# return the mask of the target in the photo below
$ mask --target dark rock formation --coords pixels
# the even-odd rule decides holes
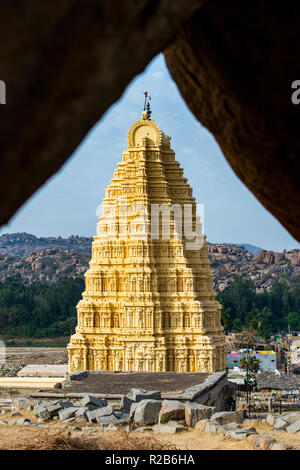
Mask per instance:
[[[170,43],[182,22],[201,4],[203,0],[121,0],[61,0],[57,2],[50,0],[36,1],[20,0],[16,3],[5,0],[1,4],[1,37],[0,46],[1,80],[5,81],[7,93],[6,105],[0,106],[1,120],[0,134],[1,156],[0,189],[0,225],[5,224],[21,205],[53,174],[57,171],[111,104],[118,100],[128,83],[147,66],[151,59]]]
[[[165,54],[168,66],[186,102],[195,115],[214,135],[230,164],[238,176],[265,206],[289,231],[294,237],[300,240],[299,151],[298,127],[300,107],[292,104],[291,82],[300,78],[298,74],[299,54],[298,42],[299,2],[291,1],[286,5],[255,0],[251,2],[211,0],[122,0],[89,0],[83,1],[71,0],[32,2],[21,0],[16,3],[6,0],[1,3],[1,33],[3,39],[0,43],[1,80],[5,81],[7,89],[7,105],[0,106],[1,120],[0,225],[6,223],[19,207],[53,174],[57,171],[111,104],[117,100],[133,77],[140,73],[155,55],[169,46]]]
[[[292,105],[291,96],[293,91],[291,87],[293,80],[300,79],[299,68],[300,50],[297,43],[300,7],[298,2],[293,1],[284,6],[280,3],[272,3],[255,0],[250,2],[210,0],[205,3],[182,28],[176,40],[165,52],[166,61],[171,74],[188,106],[200,122],[212,132],[234,171],[259,200],[287,229],[296,239],[300,240],[300,219],[299,215],[300,199],[299,181],[300,167],[300,156],[299,124],[300,106]]]

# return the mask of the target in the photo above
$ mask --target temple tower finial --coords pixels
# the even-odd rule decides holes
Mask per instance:
[[[150,120],[152,112],[150,108],[150,104],[151,96],[147,94],[149,93],[147,92],[148,91],[144,92],[145,98],[144,104],[144,108],[142,114],[142,119]]]

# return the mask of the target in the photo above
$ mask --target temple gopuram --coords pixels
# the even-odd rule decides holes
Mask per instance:
[[[77,306],[78,324],[68,346],[69,358],[69,372],[84,370],[168,372],[213,372],[225,370],[225,356],[224,335],[220,320],[221,306],[215,299],[205,236],[197,230],[201,227],[196,211],[196,200],[170,145],[170,138],[163,133],[151,117],[150,105],[147,101],[141,119],[132,125],[128,132],[127,147],[110,183],[107,188],[92,247],[92,255],[89,268],[85,275],[85,290]]]

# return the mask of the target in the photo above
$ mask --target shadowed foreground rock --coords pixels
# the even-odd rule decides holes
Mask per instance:
[[[299,215],[300,199],[299,181],[300,165],[299,155],[300,151],[299,126],[300,105],[291,104],[292,82],[300,78],[299,69],[300,50],[297,43],[300,7],[298,2],[288,2],[288,4],[263,2],[258,0],[250,2],[210,0],[206,2],[183,27],[177,39],[164,53],[169,70],[187,104],[198,120],[212,132],[231,166],[237,175],[263,204],[287,229],[296,239],[300,240],[300,219]]]
[[[1,119],[0,225],[5,224],[21,205],[52,175],[56,172],[76,148],[91,128],[120,96],[130,81],[141,72],[155,55],[169,46],[165,54],[167,64],[186,102],[199,121],[212,132],[236,174],[262,203],[288,230],[296,238],[300,241],[299,192],[299,145],[298,130],[300,106],[291,104],[292,82],[299,79],[298,68],[300,51],[298,43],[299,2],[292,1],[285,5],[255,0],[249,3],[232,0],[225,2],[218,0],[140,0],[133,2],[129,0],[91,0],[83,1],[71,0],[32,2],[21,0],[17,3],[6,0],[1,3],[2,39],[0,43],[1,77],[7,88],[7,105],[0,105]]]
[[[145,68],[152,58],[162,50],[175,36],[180,25],[204,0],[136,0],[62,0],[58,2],[47,0],[40,2],[21,0],[16,3],[6,0],[1,3],[1,35],[0,48],[1,78],[6,84],[6,105],[0,105],[1,121],[0,135],[1,155],[0,188],[0,225],[6,223],[15,212],[50,176],[56,172],[77,147],[91,128],[120,96],[131,80]]]

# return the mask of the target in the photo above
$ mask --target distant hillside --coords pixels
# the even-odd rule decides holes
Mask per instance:
[[[296,249],[286,252],[278,253],[271,251],[262,250],[257,254],[253,255],[244,249],[234,245],[226,244],[210,244],[208,247],[208,252],[211,263],[214,281],[214,287],[220,290],[225,289],[231,282],[234,275],[245,275],[254,282],[257,292],[261,292],[265,290],[269,290],[274,282],[278,279],[281,274],[288,274],[292,280],[300,276],[300,250]]]
[[[71,236],[66,239],[59,237],[38,237],[25,233],[4,234],[0,238],[0,281],[4,280],[9,276],[20,275],[23,282],[28,285],[36,281],[42,281],[48,283],[56,283],[65,277],[73,277],[82,276],[88,268],[91,255],[91,249],[92,237]],[[250,250],[260,248],[247,244],[241,244],[242,248],[234,244],[208,244],[208,250],[214,281],[214,288],[224,290],[232,281],[235,274],[244,275],[253,280],[258,292],[269,290],[274,282],[282,274],[289,274],[293,280],[300,275],[300,250],[295,249],[287,252],[279,253],[263,250],[253,255]]]
[[[0,237],[0,254],[3,253],[23,257],[28,255],[35,251],[41,251],[53,248],[58,248],[64,250],[70,250],[78,252],[90,253],[91,249],[92,237],[81,237],[72,235],[68,238],[56,237],[36,237],[35,235],[24,233],[15,233],[11,234],[5,234]]]
[[[233,246],[242,247],[240,248],[244,247],[246,251],[247,251],[253,255],[258,254],[262,249],[259,247],[250,244],[244,243],[240,243],[242,244],[232,244]]]

